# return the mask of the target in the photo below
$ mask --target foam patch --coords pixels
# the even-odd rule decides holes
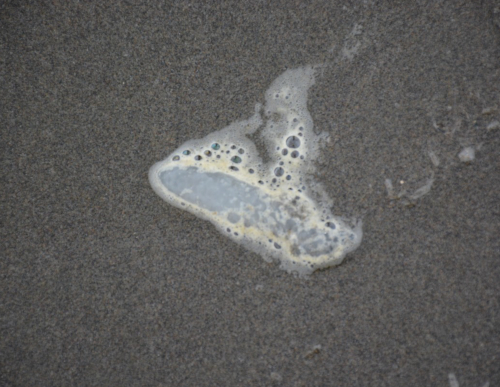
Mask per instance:
[[[287,71],[274,81],[267,92],[265,106],[256,105],[255,113],[250,119],[234,123],[201,139],[186,142],[166,159],[153,165],[149,173],[149,180],[156,193],[165,201],[213,223],[220,232],[262,256],[268,261],[275,259],[280,261],[282,269],[302,275],[307,275],[318,269],[340,264],[346,254],[359,246],[362,236],[360,223],[353,229],[330,212],[329,203],[319,184],[310,179],[314,166],[313,161],[318,155],[321,142],[325,137],[314,133],[312,119],[307,109],[307,91],[314,83],[314,67],[305,67]],[[269,160],[264,163],[255,145],[247,135],[260,136],[264,143]],[[320,195],[322,204],[317,200]]]

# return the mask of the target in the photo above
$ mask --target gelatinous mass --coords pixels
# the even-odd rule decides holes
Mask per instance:
[[[307,275],[318,269],[340,264],[347,253],[357,248],[362,239],[361,222],[354,228],[332,214],[320,183],[311,179],[314,163],[324,136],[314,134],[313,121],[307,109],[307,91],[314,83],[314,67],[306,67],[286,71],[273,82],[266,94],[266,106],[256,105],[255,114],[247,120],[236,122],[204,138],[188,141],[164,160],[152,166],[149,173],[149,180],[156,193],[167,202],[213,223],[220,232],[257,253],[268,261],[275,259],[280,261],[282,269],[302,275]],[[258,128],[270,160],[264,164],[255,145],[247,135],[256,133]],[[323,199],[320,203],[317,199],[322,193]]]

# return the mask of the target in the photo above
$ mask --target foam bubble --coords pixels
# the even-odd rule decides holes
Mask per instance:
[[[149,171],[150,183],[157,194],[168,203],[188,211],[203,219],[209,220],[225,235],[263,256],[265,260],[278,259],[283,269],[306,276],[315,270],[341,263],[346,254],[359,246],[362,236],[360,222],[354,229],[331,214],[328,199],[321,189],[321,184],[310,180],[314,167],[313,160],[317,158],[321,142],[325,137],[314,133],[312,119],[307,109],[307,91],[314,83],[314,70],[311,66],[287,71],[274,81],[267,92],[265,110],[260,104],[256,104],[255,113],[250,119],[234,123],[201,139],[188,141],[165,160],[155,164]],[[255,145],[247,136],[259,130],[269,158],[267,163],[263,162]],[[306,190],[305,182],[313,183]],[[322,204],[315,199],[322,195]],[[266,112],[262,118],[261,111]]]

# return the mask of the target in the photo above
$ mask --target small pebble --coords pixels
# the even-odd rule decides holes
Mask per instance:
[[[461,162],[470,162],[474,160],[475,156],[475,149],[472,147],[466,147],[460,152],[458,156]]]
[[[486,107],[488,108],[484,108],[481,113],[484,115],[488,115],[492,114],[496,112],[496,108],[494,107]]]
[[[431,160],[431,161],[435,167],[438,167],[440,163],[440,161],[435,152],[433,151],[429,151],[428,154]]]
[[[495,120],[491,122],[487,125],[487,131],[495,130],[500,128],[500,122],[497,120]]]
[[[272,378],[270,379],[277,382],[281,382],[283,378],[282,377],[279,373],[275,372],[272,372],[270,376]]]

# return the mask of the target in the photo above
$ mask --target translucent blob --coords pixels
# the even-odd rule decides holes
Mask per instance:
[[[227,219],[232,223],[237,223],[241,218],[241,216],[235,213],[231,212],[228,215]]]
[[[321,142],[325,137],[314,133],[312,119],[307,109],[307,92],[314,82],[314,70],[311,66],[287,71],[275,80],[267,92],[265,109],[258,103],[255,108],[255,114],[247,120],[233,123],[227,127],[204,138],[189,141],[180,148],[181,154],[188,155],[194,152],[196,157],[178,157],[179,150],[172,156],[154,165],[149,172],[150,183],[157,194],[168,203],[191,212],[200,218],[210,221],[222,232],[236,242],[259,254],[266,260],[278,259],[281,269],[301,275],[307,275],[318,269],[340,264],[346,255],[358,247],[362,239],[361,222],[354,228],[332,215],[329,201],[319,182],[311,180],[315,166],[308,161],[317,159]],[[259,136],[265,152],[260,151],[251,139],[251,135]],[[209,162],[200,163],[202,155],[209,157],[219,150],[217,157],[211,157]],[[266,163],[261,159],[260,154],[265,154],[269,157]],[[306,190],[305,181],[311,183]],[[314,198],[322,198],[320,203]],[[260,112],[266,112],[263,118]]]

